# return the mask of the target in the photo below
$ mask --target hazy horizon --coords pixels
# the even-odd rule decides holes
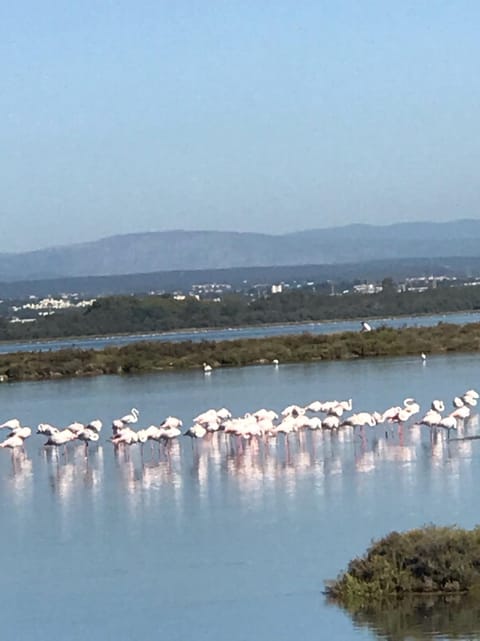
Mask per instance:
[[[293,229],[287,232],[276,233],[260,232],[245,230],[225,229],[221,230],[215,229],[183,229],[141,230],[122,233],[114,233],[86,239],[64,243],[54,243],[50,245],[32,247],[31,249],[12,251],[0,250],[0,253],[19,253],[32,252],[84,244],[91,244],[111,238],[120,236],[143,235],[163,233],[199,233],[252,234],[267,236],[283,236],[299,234],[315,231],[339,229],[340,228],[365,226],[370,227],[391,227],[414,224],[423,225],[444,225],[469,222],[480,223],[480,219],[469,218],[440,221],[427,220],[407,221],[403,221],[384,223],[371,223],[351,222],[343,224],[334,225],[330,225],[322,227]]]
[[[197,0],[180,0],[176,3],[116,0],[107,3],[41,4],[27,0],[0,8],[0,47],[3,87],[0,109],[2,121],[0,252],[16,252],[91,241],[114,235],[176,229],[232,231],[276,234],[354,224],[393,224],[405,222],[480,219],[480,187],[477,176],[480,142],[476,134],[480,101],[478,72],[480,4],[467,0],[437,4],[414,0],[387,5],[380,0],[301,1],[204,3]]]

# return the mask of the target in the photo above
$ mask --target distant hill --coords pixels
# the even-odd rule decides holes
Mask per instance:
[[[91,242],[21,253],[0,254],[0,282],[87,276],[135,274],[161,271],[204,270],[268,266],[354,263],[375,260],[388,260],[409,258],[462,257],[480,257],[480,220],[460,220],[446,223],[404,223],[385,226],[353,225],[324,229],[317,229],[281,235],[230,232],[186,231],[153,232],[114,236]]]

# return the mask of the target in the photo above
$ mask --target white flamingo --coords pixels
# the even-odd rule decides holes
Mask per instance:
[[[97,442],[99,439],[99,434],[96,430],[86,427],[84,429],[77,433],[76,438],[81,441],[85,443],[85,456],[87,456],[89,443],[92,442]]]
[[[95,430],[99,434],[101,430],[103,426],[103,422],[99,419],[95,419],[91,421],[86,425],[86,428]]]
[[[343,421],[341,425],[350,425],[354,427],[358,427],[369,426],[373,427],[377,425],[377,421],[373,414],[366,412],[361,412],[352,415]]]
[[[30,437],[32,433],[32,431],[30,427],[23,426],[25,427],[19,427],[12,430],[9,436],[18,436],[24,440]]]
[[[137,433],[132,429],[128,427],[125,427],[119,431],[111,437],[111,442],[115,445],[123,444],[130,445],[137,442],[138,438],[137,437]]]
[[[184,435],[189,436],[192,438],[199,439],[204,438],[207,432],[206,428],[202,425],[198,424],[195,424],[187,430],[184,434]]]
[[[432,401],[431,406],[432,410],[433,410],[440,413],[441,412],[445,410],[445,406],[443,401],[441,400],[436,399]]]
[[[122,422],[125,425],[133,424],[138,422],[138,418],[140,413],[138,409],[134,407],[134,408],[131,409],[130,413],[125,415],[119,419],[118,420]]]
[[[323,403],[320,401],[316,400],[307,405],[304,409],[307,411],[311,411],[312,412],[317,413],[321,412],[323,407]]]
[[[281,415],[285,417],[290,416],[296,417],[305,414],[305,408],[302,407],[297,405],[291,405],[287,407],[281,412]]]
[[[169,416],[161,423],[160,427],[165,428],[178,428],[182,427],[183,423],[179,418],[171,416]]]
[[[76,434],[72,431],[67,428],[62,430],[57,430],[50,433],[45,445],[63,446],[72,441],[76,439]]]
[[[335,414],[330,414],[325,417],[322,422],[322,427],[330,430],[337,429],[340,427],[340,419],[339,417],[334,415]]]
[[[37,434],[40,434],[48,436],[52,435],[53,433],[57,433],[60,431],[59,428],[47,423],[40,423],[37,428]]]
[[[463,405],[463,406],[458,407],[449,415],[462,420],[468,419],[471,413],[471,409],[467,405]]]
[[[178,426],[173,425],[163,429],[162,439],[168,442],[172,441],[181,435],[181,431]],[[180,425],[182,424],[180,421]]]
[[[24,439],[17,435],[10,435],[1,443],[0,444],[0,448],[9,448],[11,449],[20,448],[24,446]]]
[[[433,409],[430,409],[419,422],[421,424],[426,425],[429,427],[433,427],[438,426],[442,418],[441,413]]]
[[[22,426],[18,418],[12,418],[1,424],[0,425],[0,429],[6,428],[7,429],[15,429]]]

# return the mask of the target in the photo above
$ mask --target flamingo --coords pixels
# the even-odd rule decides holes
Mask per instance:
[[[268,410],[263,408],[259,410],[258,410],[251,415],[255,417],[255,419],[258,421],[267,419],[272,421],[278,419],[278,414],[272,410]]]
[[[181,435],[181,431],[178,426],[172,425],[163,430],[163,434],[162,434],[161,438],[166,441],[171,441]],[[182,424],[181,420],[180,422],[180,426]]]
[[[134,406],[129,414],[127,414],[119,419],[118,420],[122,422],[125,426],[125,424],[130,424],[137,423],[140,412]]]
[[[161,424],[160,427],[165,428],[177,428],[182,427],[183,423],[179,418],[171,416],[167,416]]]
[[[438,425],[442,419],[441,413],[433,409],[430,409],[419,422],[421,424],[426,425],[430,427],[434,427]]]
[[[420,412],[420,406],[417,401],[413,398],[408,397],[410,398],[405,398],[403,402],[404,407],[404,411],[408,412],[410,416],[408,417],[411,417]]]
[[[463,420],[469,417],[471,413],[471,409],[467,405],[463,405],[463,406],[458,407],[449,415]]]
[[[328,414],[322,422],[322,427],[328,429],[332,430],[333,429],[338,429],[340,426],[340,417],[337,416],[333,414]]]
[[[10,434],[9,437],[14,436],[18,436],[24,440],[30,437],[32,433],[32,431],[30,427],[20,427],[13,429]]]
[[[85,456],[87,456],[89,442],[95,442],[99,440],[99,434],[96,430],[86,427],[84,429],[77,433],[76,438],[84,442],[85,444]]]
[[[453,413],[445,417],[444,417],[439,421],[438,426],[447,429],[449,435],[451,429],[457,429],[457,422],[454,411]]]
[[[205,436],[207,432],[206,428],[202,425],[198,424],[195,424],[187,430],[184,434],[185,435],[189,436],[196,439],[201,438]]]
[[[303,407],[296,405],[291,405],[287,407],[281,412],[282,416],[286,417],[292,415],[290,416],[296,417],[305,414],[305,410]]]
[[[477,391],[473,389],[470,389],[466,391],[465,394],[478,400],[480,397],[480,396]]]
[[[322,427],[322,422],[320,418],[316,417],[311,417],[313,418],[306,418],[303,426],[309,428],[307,429],[314,430],[321,429]]]
[[[95,430],[99,434],[101,430],[103,425],[102,421],[99,419],[95,419],[91,421],[86,425],[86,428]]]
[[[56,427],[52,425],[45,423],[40,423],[37,428],[37,434],[43,434],[49,436],[50,436],[54,433],[58,433],[60,430]]]
[[[232,415],[230,411],[226,408],[223,407],[216,411],[216,413],[218,418],[222,421],[228,420],[228,419],[232,418]]]
[[[133,443],[137,442],[137,433],[129,427],[125,427],[112,436],[111,441],[115,445],[121,444],[123,443],[129,445]]]
[[[14,428],[7,438],[0,444],[0,447],[13,449],[24,446],[24,441],[31,436],[32,431],[30,427],[18,427]]]
[[[24,446],[24,439],[17,435],[10,435],[6,440],[1,443],[0,444],[0,448],[8,448],[12,449],[19,448]]]
[[[76,434],[80,433],[81,431],[85,429],[85,425],[83,423],[77,422],[73,422],[67,426],[67,428]]]
[[[310,403],[310,404],[304,407],[305,411],[311,411],[317,413],[322,411],[323,406],[322,402],[317,400]]]
[[[15,418],[8,420],[0,425],[0,429],[6,428],[9,429],[15,429],[21,427],[21,424],[18,418]]]
[[[349,417],[342,422],[342,426],[346,425],[350,425],[354,427],[362,427],[366,425],[373,427],[377,425],[377,419],[371,413],[367,412],[359,412],[361,413],[354,414]]]
[[[67,428],[62,430],[55,429],[57,430],[49,433],[48,438],[44,446],[52,445],[57,446],[64,446],[68,443],[76,439],[76,434],[72,431]]]
[[[153,440],[160,441],[160,440],[163,435],[165,430],[164,429],[154,425],[150,425],[145,431],[146,431],[148,441],[149,440]]]
[[[436,399],[432,401],[431,406],[432,410],[433,410],[440,413],[441,412],[445,410],[444,402],[442,400],[438,400]]]
[[[467,394],[465,394],[462,398],[462,399],[466,405],[467,405],[470,407],[475,407],[477,404],[477,399],[474,397]]]

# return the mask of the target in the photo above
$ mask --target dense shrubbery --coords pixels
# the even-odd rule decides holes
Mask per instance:
[[[368,333],[348,332],[326,335],[315,335],[307,334],[278,336],[259,339],[245,339],[229,341],[175,342],[135,342],[120,348],[112,347],[101,350],[89,350],[71,349],[43,352],[23,352],[0,355],[0,375],[6,376],[8,380],[32,380],[71,376],[84,376],[101,374],[138,373],[169,369],[200,368],[205,361],[216,367],[272,363],[272,359],[278,359],[281,363],[364,358],[365,357],[411,355],[419,356],[422,351],[428,354],[480,351],[480,322],[463,326],[441,323],[434,327],[396,329],[383,327]]]
[[[373,543],[364,556],[350,561],[346,572],[327,587],[328,596],[348,608],[357,609],[383,599],[414,594],[454,594],[480,591],[480,526],[470,531],[453,527],[441,527],[429,526],[403,533],[393,532],[379,541]]]

